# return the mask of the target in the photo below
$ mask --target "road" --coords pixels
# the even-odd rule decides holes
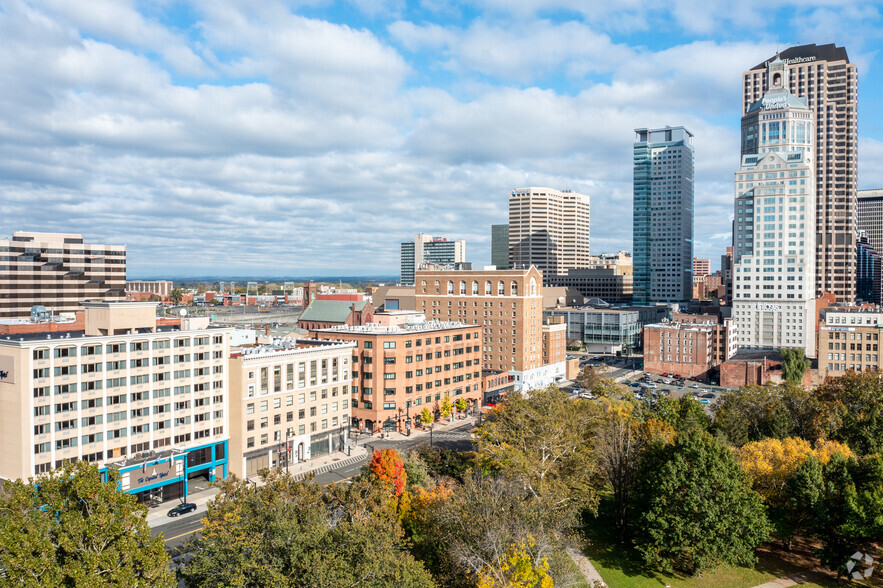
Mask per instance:
[[[174,555],[188,538],[202,528],[201,518],[205,513],[205,507],[200,507],[194,512],[171,519],[152,528],[152,537],[163,533],[166,550]],[[359,457],[342,460],[341,466],[321,468],[314,479],[315,483],[322,485],[343,481],[359,474],[362,467],[370,461],[370,453]],[[432,435],[432,444],[451,449],[467,450],[472,448],[470,433],[473,427],[471,418],[461,424],[444,431],[434,431]],[[398,440],[388,440],[377,437],[366,437],[359,440],[358,444],[368,447],[370,451],[377,449],[393,448],[400,452],[406,452],[420,445],[430,443],[430,438],[427,434]]]

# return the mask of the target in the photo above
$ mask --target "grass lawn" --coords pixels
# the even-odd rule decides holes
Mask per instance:
[[[755,568],[727,566],[703,573],[700,578],[660,572],[643,564],[636,553],[616,543],[612,534],[612,525],[602,518],[594,519],[587,517],[585,533],[588,543],[584,551],[607,585],[611,588],[682,588],[750,588],[769,581],[812,569],[814,564],[767,546],[757,551],[759,560]],[[821,578],[814,582],[808,582],[801,585],[809,588],[830,588],[837,585],[833,579]]]

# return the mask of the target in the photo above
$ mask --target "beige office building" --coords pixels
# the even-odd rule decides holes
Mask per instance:
[[[86,244],[81,234],[15,232],[11,240],[0,240],[0,255],[5,260],[0,266],[0,319],[29,317],[33,305],[47,306],[54,314],[81,310],[79,303],[86,300],[101,301],[124,301],[126,277],[126,246]]]
[[[26,478],[58,468],[68,461],[86,460],[120,472],[122,489],[143,499],[169,500],[186,494],[186,480],[201,476],[209,480],[226,477],[228,434],[228,384],[226,367],[231,329],[207,328],[208,319],[185,319],[180,326],[156,326],[156,303],[138,302],[85,303],[85,329],[81,331],[48,331],[10,335],[0,339],[0,394],[4,400],[0,417],[0,437],[4,450],[0,455],[0,477],[8,479]]]
[[[565,354],[561,352],[550,353],[548,362],[543,361],[544,329],[552,331],[553,350],[558,349],[557,338],[564,337],[566,326],[543,326],[542,273],[535,267],[517,270],[424,270],[416,272],[416,291],[417,309],[430,320],[455,321],[482,326],[482,367],[487,370],[509,371],[517,390],[543,387],[563,377],[565,369]]]
[[[822,378],[843,376],[847,371],[868,371],[879,372],[883,371],[882,355],[879,350],[881,325],[883,327],[883,312],[879,309],[842,309],[830,308],[822,311],[818,334],[818,364],[819,374]]]
[[[534,264],[541,272],[561,275],[569,269],[590,267],[590,197],[576,192],[555,190],[550,188],[528,187],[512,190],[509,200],[509,240],[510,268],[527,268]]]
[[[814,117],[816,219],[815,224],[815,286],[813,294],[834,293],[840,303],[852,303],[855,297],[856,285],[856,233],[858,142],[858,84],[856,64],[850,63],[846,50],[833,44],[821,45],[810,44],[786,49],[743,74],[743,113],[747,113],[752,105],[759,102],[770,89],[768,67],[778,56],[786,68],[787,90],[795,96],[806,99]],[[744,133],[742,155],[757,153],[756,148],[746,145]]]
[[[125,292],[133,292],[155,294],[164,298],[169,296],[173,288],[173,282],[168,280],[156,280],[152,281],[136,280],[126,281],[125,288]]]
[[[257,475],[262,469],[299,463],[346,448],[351,413],[349,390],[352,381],[351,362],[355,344],[342,341],[320,341],[282,338],[269,345],[234,349],[230,359],[231,400],[230,404],[231,450],[230,471],[240,477]]]

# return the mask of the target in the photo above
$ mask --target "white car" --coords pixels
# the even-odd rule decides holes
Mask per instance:
[[[583,391],[585,392],[580,392],[578,396],[581,398],[589,399],[593,399],[595,397],[589,392],[587,392]]]
[[[649,389],[656,389],[658,388],[657,384],[650,382],[652,383],[649,383],[645,384],[645,387]]]
[[[710,393],[710,390],[708,389],[703,389],[705,388],[699,390],[701,391],[699,392],[704,393]]]
[[[689,387],[691,388],[699,388],[699,385],[698,384],[694,384]]]

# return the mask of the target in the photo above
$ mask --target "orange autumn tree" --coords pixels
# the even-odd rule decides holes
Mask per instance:
[[[373,458],[369,467],[369,471],[378,479],[389,485],[392,491],[393,498],[400,498],[405,491],[407,480],[407,474],[404,470],[404,463],[399,453],[393,449],[374,450]]]

